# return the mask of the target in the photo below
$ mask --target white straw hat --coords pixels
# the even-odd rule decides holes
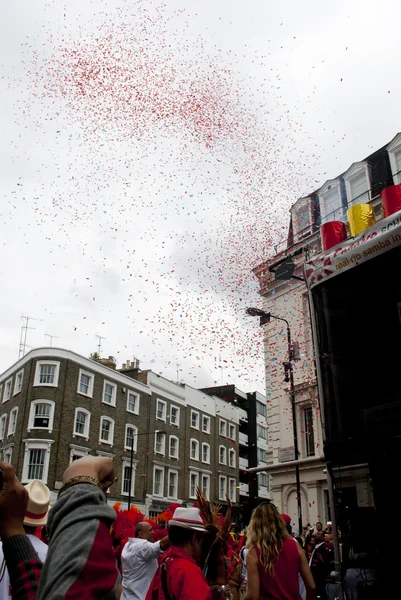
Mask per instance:
[[[173,519],[168,522],[168,526],[176,526],[194,530],[199,531],[206,531],[205,527],[198,508],[182,508],[176,508],[176,509],[173,515]]]
[[[48,487],[44,483],[39,480],[33,480],[29,483],[25,487],[29,495],[28,505],[23,523],[30,526],[41,526],[46,524],[47,520],[51,495]]]

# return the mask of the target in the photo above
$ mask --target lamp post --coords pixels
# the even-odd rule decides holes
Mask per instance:
[[[271,319],[282,321],[286,324],[287,333],[288,355],[288,361],[283,363],[285,375],[285,382],[290,382],[290,389],[293,424],[293,434],[295,461],[296,491],[297,489],[297,505],[299,534],[301,535],[303,530],[302,525],[302,516],[301,493],[300,480],[299,465],[298,461],[299,457],[297,428],[296,415],[295,392],[293,370],[293,362],[294,356],[291,338],[291,332],[289,323],[286,319],[276,316],[257,308],[248,308],[245,313],[251,316],[260,316],[260,325],[262,326],[270,322]]]
[[[129,481],[128,504],[128,510],[130,509],[131,503],[132,478],[133,474],[133,465],[134,443],[134,438],[139,436],[146,435],[154,435],[159,434],[166,435],[167,431],[157,431],[153,432],[147,431],[148,432],[137,433],[133,433],[131,441],[130,456],[130,472]]]

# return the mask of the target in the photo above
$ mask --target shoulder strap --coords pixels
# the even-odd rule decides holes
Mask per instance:
[[[167,566],[166,564],[168,560],[174,560],[171,558],[167,557],[166,559],[162,561],[161,566],[161,582],[165,599],[166,600],[172,600],[172,599],[168,591],[167,582]]]

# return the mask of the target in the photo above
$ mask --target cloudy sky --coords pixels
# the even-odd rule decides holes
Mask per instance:
[[[274,246],[286,236],[290,204],[391,140],[400,129],[399,24],[400,10],[398,0],[306,1],[234,0],[96,1],[84,0],[44,2],[6,2],[0,24],[2,66],[1,153],[1,305],[0,372],[17,360],[22,314],[37,318],[27,336],[29,347],[49,345],[45,332],[57,337],[52,344],[87,355],[97,347],[96,333],[104,337],[101,354],[115,356],[120,364],[136,356],[144,367],[199,387],[227,381],[244,390],[264,390],[261,333],[255,320],[244,318],[244,307],[260,303],[251,269],[274,253]]]

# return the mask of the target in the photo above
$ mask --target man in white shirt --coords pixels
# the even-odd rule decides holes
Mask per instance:
[[[135,538],[129,538],[123,549],[121,557],[122,569],[122,591],[121,600],[145,600],[146,595],[154,575],[158,567],[158,557],[171,545],[168,536],[157,542],[153,543],[153,529],[149,523],[145,522],[141,522],[136,526],[135,533]]]
[[[41,561],[44,563],[47,555],[48,546],[39,539],[35,534],[38,527],[44,526],[47,522],[48,513],[51,494],[47,486],[39,480],[33,480],[26,486],[29,496],[25,519],[23,523],[25,532],[30,540]],[[0,542],[0,600],[8,600],[12,598],[11,594],[9,574],[6,567],[3,552],[2,545]]]

